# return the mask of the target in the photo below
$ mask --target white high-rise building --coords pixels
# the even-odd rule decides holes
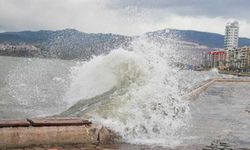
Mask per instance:
[[[224,45],[225,50],[226,49],[230,49],[239,47],[238,46],[239,38],[239,23],[236,21],[231,21],[233,22],[228,22],[225,29]]]

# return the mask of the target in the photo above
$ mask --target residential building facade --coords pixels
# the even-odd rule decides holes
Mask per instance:
[[[223,69],[225,68],[226,60],[226,52],[224,51],[210,51],[212,52],[208,52],[205,56],[205,61],[204,63],[206,68],[216,68]]]
[[[205,55],[204,64],[206,68],[216,68],[224,70],[224,69],[231,70],[237,70],[246,71],[250,70],[250,46],[243,46],[245,47],[237,48],[233,48],[227,49],[223,51],[213,51],[209,52]]]
[[[224,46],[224,50],[219,50],[208,52],[205,56],[203,65],[207,68],[216,68],[224,70],[228,70],[243,71],[243,72],[250,71],[250,46],[246,46],[239,48],[238,49],[239,35],[239,25],[238,21],[228,22],[225,28]]]
[[[232,21],[234,22],[228,22],[225,28],[224,44],[224,48],[226,49],[231,48],[236,48],[238,47],[239,37],[239,23],[236,21]]]
[[[242,68],[248,68],[246,67],[250,66],[250,57],[249,59],[250,55],[250,46],[245,46],[241,48],[241,62],[242,60],[241,65]]]

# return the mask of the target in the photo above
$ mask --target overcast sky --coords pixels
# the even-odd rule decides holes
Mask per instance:
[[[235,19],[240,22],[240,36],[246,37],[250,37],[250,0],[0,0],[0,32],[9,31],[32,30],[55,30],[67,28],[74,28],[84,32],[91,32],[96,33],[100,32],[105,33],[114,33],[130,35],[137,35],[145,32],[163,29],[166,28],[187,29],[212,32],[224,34],[224,27],[227,21]]]

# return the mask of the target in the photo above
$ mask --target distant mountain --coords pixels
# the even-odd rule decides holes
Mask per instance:
[[[147,35],[154,36],[161,36],[173,38],[176,38],[177,40],[189,42],[196,43],[200,45],[206,46],[209,48],[223,48],[224,44],[224,35],[219,34],[215,33],[203,32],[190,30],[186,30],[168,29],[164,29],[162,30],[156,31],[147,33]],[[240,48],[241,46],[250,45],[250,39],[246,38],[239,38],[239,44]]]
[[[112,50],[121,47],[127,47],[130,43],[135,37],[113,34],[107,34],[97,33],[99,34],[87,33],[82,32],[72,29],[64,29],[66,30],[50,31],[43,30],[41,31],[33,31],[11,32],[0,33],[0,55],[16,56],[39,57],[57,58],[66,59],[88,59],[94,55],[98,55],[108,53]],[[146,35],[155,40],[161,40],[161,42],[167,42],[163,39],[177,39],[173,41],[180,42],[175,45],[179,45],[178,49],[186,50],[190,53],[195,54],[201,53],[198,55],[201,57],[205,51],[211,50],[213,48],[223,48],[224,42],[224,36],[220,34],[188,30],[166,29],[146,33]],[[239,46],[250,45],[250,39],[246,38],[239,38]]]
[[[4,43],[5,42],[14,44],[23,43],[35,43],[42,42],[46,41],[53,32],[54,31],[47,31],[43,30],[45,31],[30,31],[12,32],[8,32],[0,33],[0,43]],[[56,30],[55,32],[57,32]]]
[[[14,32],[10,32],[0,33],[0,43],[15,45],[26,44],[33,45],[38,48],[39,48],[40,52],[39,52],[42,57],[49,57],[67,59],[72,59],[76,58],[85,59],[89,59],[93,55],[99,55],[104,53],[108,53],[111,50],[119,47],[126,46],[132,39],[131,37],[113,34],[90,34],[82,32],[72,29],[64,29],[66,30],[52,31],[30,31]]]

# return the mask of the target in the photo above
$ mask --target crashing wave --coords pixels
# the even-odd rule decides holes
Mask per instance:
[[[98,56],[89,61],[74,67],[72,74],[72,84],[66,98],[70,104],[77,103],[69,109],[69,110],[61,114],[71,116],[81,116],[88,115],[93,121],[102,123],[118,133],[123,139],[126,142],[137,144],[158,144],[171,145],[177,142],[178,137],[181,135],[181,130],[187,123],[189,115],[189,111],[188,102],[181,99],[180,91],[177,79],[178,68],[173,65],[175,58],[175,51],[171,45],[167,44],[160,44],[145,37],[141,37],[133,41],[129,50],[121,49],[114,50],[106,56]],[[99,105],[92,107],[86,111],[87,105],[94,101],[98,101]],[[80,98],[82,100],[76,103]]]

